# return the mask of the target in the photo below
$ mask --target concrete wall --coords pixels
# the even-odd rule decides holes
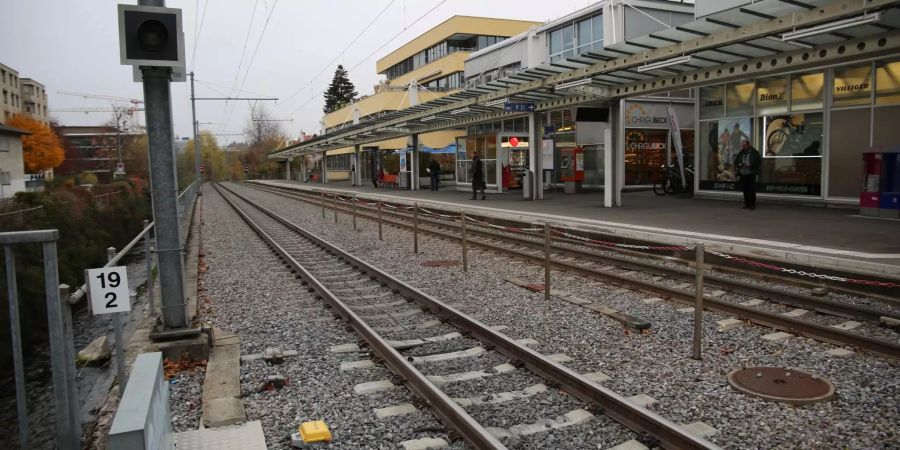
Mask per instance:
[[[0,172],[10,172],[11,185],[6,185],[0,186],[0,198],[9,198],[15,195],[16,192],[22,192],[26,191],[24,165],[21,138],[17,135],[13,135],[0,133]]]
[[[457,51],[435,60],[419,68],[391,80],[390,81],[390,86],[399,87],[407,86],[411,80],[417,80],[419,84],[424,84],[433,79],[446,76],[452,73],[464,70],[464,61],[471,52]]]

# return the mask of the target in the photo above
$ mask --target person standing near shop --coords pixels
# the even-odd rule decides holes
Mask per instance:
[[[745,139],[741,141],[741,149],[734,161],[734,166],[736,171],[740,178],[744,200],[744,209],[754,210],[756,202],[756,190],[757,176],[759,175],[761,163],[761,157],[759,152],[751,146],[748,140]]]
[[[432,157],[430,162],[428,168],[430,174],[431,186],[431,191],[438,191],[439,186],[440,174],[441,169],[440,165],[434,157]]]
[[[471,176],[472,182],[473,196],[470,200],[476,200],[478,190],[480,190],[482,195],[481,199],[486,200],[485,191],[486,185],[484,177],[484,171],[479,152],[476,152],[472,160],[472,172]]]

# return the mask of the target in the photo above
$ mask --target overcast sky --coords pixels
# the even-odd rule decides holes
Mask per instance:
[[[264,102],[277,119],[294,119],[283,124],[291,135],[318,132],[323,106],[322,94],[339,63],[350,69],[350,78],[361,95],[370,94],[380,77],[374,72],[376,60],[455,14],[539,21],[554,19],[596,2],[584,0],[258,0],[168,0],[167,7],[182,8],[188,70],[193,70],[198,81],[196,96],[278,96],[279,102]],[[132,81],[131,66],[120,66],[115,0],[0,0],[3,19],[0,28],[0,61],[18,71],[21,78],[33,78],[47,87],[50,108],[109,107],[107,101],[57,94],[61,90],[142,99],[141,85]],[[221,144],[244,137],[224,135],[242,132],[251,112],[249,102],[205,102],[198,102],[198,120],[203,128],[219,134]],[[191,117],[189,83],[171,83],[176,135],[189,137]],[[111,113],[66,113],[53,113],[63,124],[76,125],[98,124],[110,120]],[[350,42],[371,22],[371,26],[355,43]]]

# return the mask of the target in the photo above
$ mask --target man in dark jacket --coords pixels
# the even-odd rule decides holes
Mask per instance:
[[[760,173],[761,159],[760,153],[750,145],[749,141],[745,139],[741,141],[741,149],[735,159],[733,166],[737,175],[739,175],[742,187],[744,200],[744,209],[754,210],[756,202],[756,189],[757,177]]]
[[[439,164],[436,159],[432,156],[431,160],[428,166],[428,169],[430,173],[431,187],[431,191],[437,191],[439,186],[440,174],[441,169]]]
[[[478,190],[481,190],[482,200],[485,200],[485,191],[486,185],[484,177],[484,170],[480,156],[477,151],[472,161],[472,171],[471,175],[473,194],[472,200],[476,200]]]

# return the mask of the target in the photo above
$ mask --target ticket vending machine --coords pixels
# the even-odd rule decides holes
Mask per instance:
[[[565,193],[570,194],[576,193],[578,187],[584,180],[584,151],[582,147],[578,146],[573,148],[565,148],[561,149],[560,168],[560,181],[564,182],[565,186]]]
[[[860,214],[866,216],[878,216],[882,166],[882,154],[879,152],[867,152],[863,154],[863,184],[860,195]]]
[[[518,189],[522,188],[523,180],[528,169],[528,162],[529,142],[527,136],[521,136],[512,135],[508,136],[501,136],[500,140],[501,154],[501,172],[503,189]]]

